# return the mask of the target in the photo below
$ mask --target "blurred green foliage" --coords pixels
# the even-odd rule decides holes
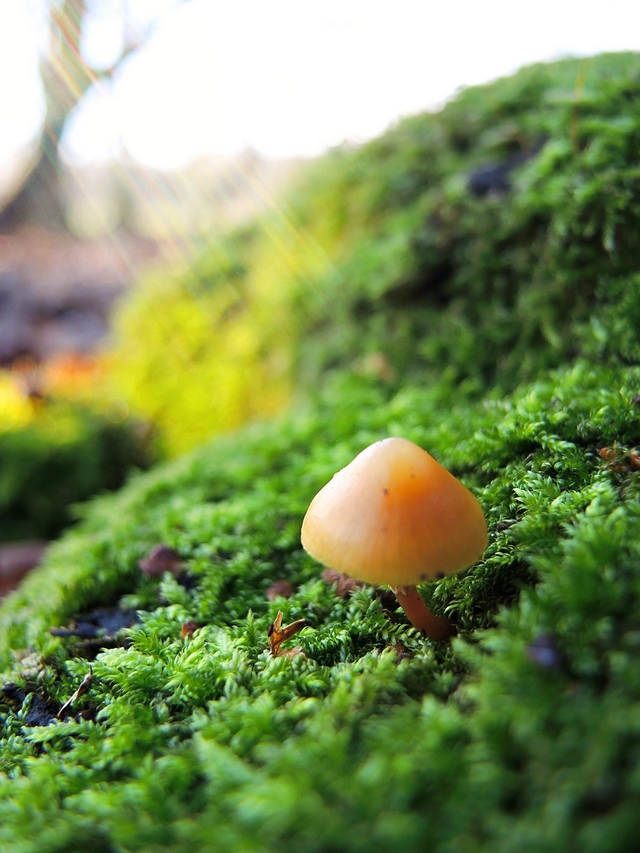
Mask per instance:
[[[529,67],[508,79],[464,91],[438,113],[415,116],[361,149],[338,149],[313,166],[288,200],[262,219],[213,244],[188,270],[150,280],[123,309],[115,367],[119,388],[134,407],[161,423],[171,453],[191,447],[211,434],[280,409],[296,389],[319,386],[333,369],[381,370],[403,381],[412,376],[438,378],[444,369],[451,378],[472,384],[478,391],[495,384],[506,390],[574,356],[635,358],[637,339],[608,333],[598,318],[606,312],[612,320],[638,308],[636,235],[640,229],[638,150],[640,135],[638,59],[635,54],[618,54]],[[481,193],[481,177],[493,168],[495,175]]]
[[[132,407],[161,426],[164,446],[171,455],[192,447],[216,432],[223,432],[259,416],[273,415],[284,407],[291,395],[291,346],[294,339],[282,252],[289,251],[292,265],[302,263],[294,247],[275,250],[250,227],[208,250],[189,267],[147,277],[122,307],[116,323],[117,345],[110,363],[118,395],[127,399]]]
[[[270,425],[248,427],[135,479],[120,492],[90,502],[81,523],[53,546],[47,563],[0,607],[0,654],[7,680],[0,696],[0,846],[9,853],[80,851],[346,853],[397,851],[451,853],[634,853],[640,828],[640,470],[640,374],[637,252],[639,87],[637,58],[629,55],[527,69],[512,78],[462,94],[438,115],[414,119],[358,152],[337,152],[320,165],[305,191],[316,203],[296,220],[307,245],[332,245],[331,263],[318,251],[313,276],[294,271],[281,292],[269,289],[274,273],[257,263],[258,279],[228,266],[222,279],[196,266],[184,305],[226,289],[237,274],[246,287],[240,306],[219,322],[274,335],[289,352],[291,376],[316,377],[295,412]],[[370,587],[340,599],[299,545],[300,520],[314,492],[366,445],[387,435],[404,435],[426,448],[475,492],[487,513],[490,546],[476,567],[422,588],[434,611],[450,615],[460,633],[452,643],[430,643],[408,625],[402,612]],[[51,719],[88,674],[93,651],[75,637],[52,636],[49,629],[104,604],[139,610],[140,622],[108,641],[92,662],[92,682],[63,721]],[[271,658],[266,629],[280,609],[286,622],[305,617],[309,625],[294,638],[306,657]],[[503,166],[515,149],[509,126],[530,133],[516,151],[534,153],[483,196],[469,190],[490,161]],[[137,561],[161,542],[177,550],[187,574],[153,580],[141,574]],[[279,338],[261,310],[277,299],[290,323]],[[261,227],[246,232],[240,258],[258,259]],[[269,601],[266,589],[279,578],[295,584],[293,596]],[[188,619],[200,624],[191,636],[181,636]],[[305,329],[289,344],[286,330]]]
[[[140,423],[95,412],[87,407],[60,400],[47,402],[29,424],[0,432],[0,541],[54,538],[75,519],[73,505],[103,491],[119,488],[133,468],[149,468],[155,456],[148,430]]]

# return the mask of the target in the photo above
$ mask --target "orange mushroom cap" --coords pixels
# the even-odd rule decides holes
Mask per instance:
[[[388,438],[370,445],[334,477],[314,498],[303,521],[301,538],[304,549],[317,560],[329,567],[372,584],[389,584],[393,586],[409,586],[460,571],[479,559],[487,546],[487,528],[482,508],[471,492],[425,451],[411,441],[400,438]]]

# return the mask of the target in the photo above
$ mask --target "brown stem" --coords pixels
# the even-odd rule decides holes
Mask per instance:
[[[412,625],[419,630],[424,631],[427,637],[434,640],[444,640],[455,634],[455,627],[448,618],[438,617],[431,613],[416,587],[416,585],[392,588],[394,593]]]

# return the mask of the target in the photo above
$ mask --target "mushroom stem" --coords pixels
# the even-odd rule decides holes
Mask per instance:
[[[444,617],[438,617],[431,613],[415,585],[391,588],[412,625],[425,633],[428,638],[435,640],[444,640],[455,634],[455,628],[451,621]]]

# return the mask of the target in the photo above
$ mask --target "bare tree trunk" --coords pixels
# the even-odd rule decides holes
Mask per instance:
[[[46,114],[37,157],[32,170],[17,193],[0,211],[0,232],[8,233],[26,224],[38,224],[54,230],[67,231],[61,169],[59,158],[59,145],[65,123],[70,113],[78,104],[92,84],[101,79],[109,79],[124,58],[140,46],[139,38],[143,39],[150,32],[151,24],[137,38],[131,33],[126,40],[122,54],[111,67],[97,71],[88,66],[81,54],[82,27],[87,13],[87,0],[50,0],[50,28],[48,49],[40,64],[46,107]]]
[[[17,193],[0,212],[0,231],[7,233],[27,224],[45,225],[52,230],[66,230],[65,211],[59,157],[59,144],[65,122],[70,112],[78,103],[97,76],[85,63],[80,52],[81,28],[86,9],[85,0],[66,0],[51,11],[49,47],[46,55],[41,62],[41,72],[45,96],[46,114],[37,157],[32,170]]]
[[[5,206],[0,212],[0,233],[10,233],[27,224],[45,226],[51,230],[66,231],[65,214],[57,146],[59,141],[59,134],[56,142],[45,139],[47,134],[43,133],[36,162],[19,191]]]

